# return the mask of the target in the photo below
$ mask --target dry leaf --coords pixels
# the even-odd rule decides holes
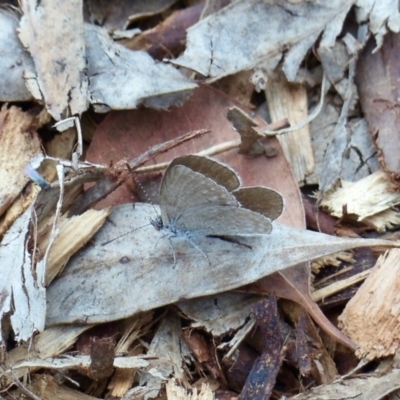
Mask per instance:
[[[373,374],[357,378],[347,377],[345,381],[341,378],[330,384],[321,386],[287,399],[304,400],[326,399],[333,400],[361,400],[382,399],[390,393],[399,389],[400,369],[393,369],[387,373],[378,375]]]
[[[104,112],[113,109],[130,109],[137,108],[140,104],[157,109],[166,109],[173,105],[179,106],[190,96],[197,85],[187,78],[171,65],[156,62],[144,51],[131,51],[113,42],[105,29],[93,25],[85,24],[85,41],[87,49],[88,71],[90,82],[90,102],[95,108],[97,112]]]
[[[0,102],[17,101],[29,101],[33,99],[31,94],[26,87],[23,77],[25,69],[33,69],[33,62],[29,54],[22,47],[17,35],[17,30],[19,22],[19,16],[3,7],[0,10],[0,76],[4,77],[0,81]]]
[[[190,325],[193,328],[203,328],[214,336],[219,336],[231,331],[236,330],[245,324],[246,320],[251,313],[251,307],[255,302],[259,300],[258,296],[236,293],[222,293],[215,296],[211,296],[179,302],[177,305],[188,318],[192,321]]]
[[[25,69],[25,83],[32,94],[36,99],[44,101],[49,112],[57,121],[70,115],[79,115],[86,110],[89,104],[87,92],[88,84],[88,78],[84,71],[86,67],[82,3],[78,0],[66,3],[61,1],[44,1],[39,3],[29,0],[21,0],[21,6],[23,13],[20,23],[19,36],[21,41],[34,60],[34,69]]]
[[[178,156],[200,152],[206,149],[218,147],[234,141],[239,145],[239,136],[232,128],[231,124],[226,117],[227,112],[230,107],[237,105],[234,101],[222,93],[206,86],[201,86],[182,107],[173,109],[167,112],[159,110],[144,109],[110,113],[99,127],[88,151],[88,161],[107,165],[125,159],[132,159],[140,156],[150,148],[197,129],[210,129],[210,133],[184,143],[165,154],[160,154],[148,163],[149,166],[171,160]],[[275,138],[269,137],[262,143],[278,150],[277,156],[269,159],[263,156],[250,159],[237,153],[235,148],[217,155],[219,160],[233,167],[238,173],[244,186],[267,186],[277,191],[284,197],[285,207],[279,221],[299,227],[304,227],[304,215],[299,190],[289,166],[279,147],[279,144]],[[122,187],[113,193],[103,202],[99,206],[103,207],[132,202],[132,192],[129,187]],[[255,118],[255,122],[261,125],[266,123],[259,118]],[[158,197],[151,197],[152,201],[156,203]]]
[[[251,69],[264,61],[277,56],[281,57],[282,48],[289,49],[283,68],[287,71],[287,76],[290,81],[294,79],[301,61],[321,33],[325,32],[323,39],[327,41],[335,38],[340,32],[343,21],[353,2],[349,0],[335,0],[328,3],[308,3],[300,2],[292,3],[288,2],[282,7],[258,0],[236,2],[203,20],[188,29],[187,46],[184,54],[172,62],[176,64],[196,71],[212,80],[216,80],[239,71]],[[280,29],[283,23],[287,29]]]
[[[92,246],[85,249],[72,258],[62,274],[49,287],[47,293],[47,325],[72,322],[77,320],[89,323],[117,320],[137,313],[181,300],[222,292],[256,281],[274,272],[311,259],[342,250],[358,246],[386,245],[391,246],[397,243],[378,240],[344,239],[287,227],[274,223],[272,234],[257,238],[237,238],[239,243],[225,241],[215,238],[196,238],[196,243],[209,257],[212,267],[199,251],[191,246],[186,240],[174,240],[177,263],[174,269],[173,255],[167,239],[159,240],[156,248],[157,233],[149,223],[149,217],[155,216],[153,207],[147,204],[136,204],[134,209],[131,204],[114,208],[110,214],[109,221],[99,232],[92,241]],[[140,227],[144,227],[117,239],[120,235]]]

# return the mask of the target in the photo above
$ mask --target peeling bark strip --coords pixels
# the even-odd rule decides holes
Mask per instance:
[[[8,108],[7,105],[3,105],[0,111],[0,210],[0,216],[4,213],[20,193],[29,180],[25,174],[24,169],[28,164],[31,158],[41,154],[41,143],[36,131],[37,120],[27,112],[23,112],[20,108],[13,106]]]
[[[4,334],[8,334],[5,323],[10,318],[13,330],[16,340],[28,340],[36,330],[41,331],[44,329],[44,323],[46,311],[44,280],[44,267],[39,263],[33,265],[32,259],[28,247],[31,226],[32,208],[29,208],[25,213],[18,218],[4,236],[0,246],[0,291],[2,298],[2,302],[0,310],[0,331]],[[5,338],[0,337],[0,345],[4,345]]]
[[[283,361],[284,353],[281,348],[279,322],[276,297],[270,296],[268,301],[259,301],[254,307],[254,314],[257,321],[257,326],[262,332],[260,336],[264,338],[264,343],[261,344],[263,353],[255,362],[240,396],[240,400],[262,400],[270,398],[275,383],[276,377],[279,371]]]

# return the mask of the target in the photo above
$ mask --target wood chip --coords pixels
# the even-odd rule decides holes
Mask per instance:
[[[346,334],[360,346],[356,353],[357,357],[371,359],[393,355],[398,349],[400,342],[400,333],[398,328],[400,317],[400,290],[400,249],[392,249],[378,259],[375,266],[364,283],[353,298],[348,303],[345,309],[339,318],[340,324]]]

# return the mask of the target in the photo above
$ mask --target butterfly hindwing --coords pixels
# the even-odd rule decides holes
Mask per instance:
[[[264,187],[244,187],[232,192],[232,193],[238,201],[242,207],[253,211],[263,215],[273,221],[281,215],[283,208],[283,198],[279,193],[271,189]]]
[[[270,233],[272,229],[272,225],[270,221],[262,215],[247,209],[238,207],[232,207],[216,206],[214,205],[188,210],[178,219],[177,224],[180,230],[196,235],[213,235],[217,236],[236,235],[245,236],[260,235]]]

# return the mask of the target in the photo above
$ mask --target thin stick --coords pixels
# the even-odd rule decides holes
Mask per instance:
[[[291,132],[296,131],[301,129],[308,124],[314,119],[318,116],[322,109],[324,102],[325,95],[327,84],[327,78],[324,72],[323,76],[321,88],[321,94],[320,101],[314,113],[310,115],[302,121],[301,121],[296,125],[291,127],[278,130],[274,130],[266,129],[262,132],[266,136],[273,136]]]
[[[204,156],[210,156],[222,153],[231,149],[238,148],[241,142],[239,138],[238,140],[228,141],[208,148],[197,153],[195,155]],[[171,161],[160,163],[155,165],[140,167],[135,170],[136,173],[141,173],[154,172],[166,169],[169,165]]]

